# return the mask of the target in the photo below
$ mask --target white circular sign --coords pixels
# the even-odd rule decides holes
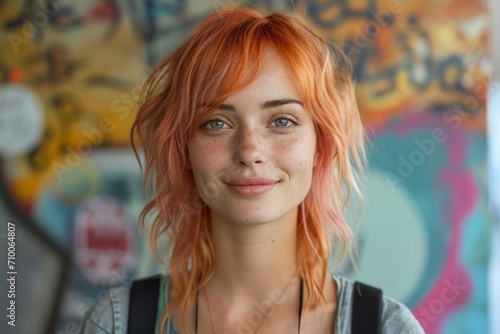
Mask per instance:
[[[43,133],[44,124],[42,110],[41,106],[36,96],[25,87],[18,85],[2,85],[0,88],[0,155],[7,157],[12,157],[24,154],[28,152],[39,144]]]

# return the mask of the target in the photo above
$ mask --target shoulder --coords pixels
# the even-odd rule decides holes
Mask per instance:
[[[403,304],[391,298],[384,296],[383,301],[382,326],[382,333],[396,333],[419,334],[424,332],[420,324],[409,309]]]
[[[401,303],[389,297],[383,296],[382,303],[383,303],[382,314],[382,334],[400,333],[405,334],[420,334],[425,333],[419,323],[408,308]],[[352,311],[354,282],[343,277],[334,276],[338,287],[338,312],[337,323],[335,333],[350,333],[350,327],[352,316]]]
[[[101,295],[87,313],[80,327],[79,334],[109,334],[113,333],[120,334],[124,334],[127,332],[127,328],[129,301],[130,289],[127,285],[121,287],[113,288],[108,290]]]
[[[130,286],[122,286],[106,290],[101,294],[92,307],[87,313],[79,329],[78,333],[83,334],[127,334],[129,310]],[[159,305],[163,305],[163,301],[169,301],[168,289],[164,288],[169,285],[170,276],[165,275],[161,275],[160,295],[158,301]],[[157,276],[144,278],[146,281]]]

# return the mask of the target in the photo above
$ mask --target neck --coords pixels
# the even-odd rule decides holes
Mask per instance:
[[[212,214],[212,237],[217,264],[214,275],[209,283],[209,287],[231,298],[233,302],[239,303],[247,301],[264,300],[280,292],[290,284],[298,286],[298,280],[291,281],[293,276],[297,274],[296,259],[296,230],[297,214],[296,210],[278,221],[264,224],[254,224],[244,225],[225,222],[214,214]]]

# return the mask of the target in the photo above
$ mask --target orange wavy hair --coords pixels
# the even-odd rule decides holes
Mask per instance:
[[[183,329],[187,328],[188,318],[194,307],[196,293],[210,279],[215,267],[215,259],[210,237],[209,209],[202,201],[196,189],[192,173],[188,166],[187,143],[200,125],[229,96],[250,85],[259,73],[266,48],[272,48],[282,57],[292,73],[305,107],[312,116],[317,136],[317,160],[310,191],[300,206],[297,233],[298,271],[310,295],[304,302],[306,310],[321,302],[326,303],[322,290],[330,259],[334,254],[338,263],[348,251],[354,249],[354,235],[343,217],[343,211],[352,189],[362,200],[357,174],[362,170],[365,159],[363,130],[355,98],[354,86],[349,71],[344,67],[345,57],[339,52],[333,52],[334,48],[300,17],[295,14],[275,13],[267,15],[252,9],[224,8],[209,15],[188,41],[160,63],[148,79],[143,92],[143,101],[132,128],[131,137],[134,151],[138,156],[138,145],[143,149],[145,161],[144,186],[153,185],[153,198],[147,203],[140,216],[141,227],[148,225],[150,241],[153,253],[159,260],[158,239],[164,235],[168,237],[169,267],[172,287],[176,292],[165,312],[161,327],[164,328],[167,317],[176,306],[180,306]],[[150,213],[154,218],[150,225],[145,224]]]

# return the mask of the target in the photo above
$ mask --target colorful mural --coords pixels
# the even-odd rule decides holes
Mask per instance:
[[[378,176],[379,184],[368,186],[368,205],[376,210],[376,219],[368,219],[368,224],[373,224],[366,236],[373,247],[363,249],[361,267],[367,262],[368,268],[361,269],[364,279],[377,281],[382,285],[393,277],[407,284],[406,290],[386,289],[388,294],[393,290],[402,294],[393,296],[404,300],[412,309],[427,333],[487,333],[486,320],[478,318],[485,306],[482,295],[477,293],[478,288],[486,290],[487,280],[484,264],[488,261],[488,238],[488,224],[483,210],[486,205],[486,179],[477,172],[484,168],[484,154],[478,154],[477,148],[485,148],[485,138],[481,135],[470,133],[444,117],[427,112],[423,112],[394,118],[380,126],[374,126],[374,153],[371,160],[372,172]],[[384,194],[389,201],[376,199],[381,190],[385,190]],[[381,256],[391,261],[378,265]],[[369,185],[378,178],[368,177]],[[407,206],[401,206],[402,198],[406,199]],[[385,187],[379,185],[385,182]],[[384,276],[378,277],[384,271]]]
[[[367,209],[359,231],[360,251],[358,270],[354,271],[348,264],[342,267],[342,273],[382,287],[386,293],[409,305],[428,333],[486,333],[488,238],[489,229],[485,199],[486,150],[485,146],[486,106],[491,67],[488,57],[488,20],[485,5],[482,0],[310,0],[190,1],[44,0],[3,1],[0,6],[0,153],[5,192],[10,202],[26,215],[18,222],[38,231],[59,251],[71,255],[67,284],[61,286],[61,304],[52,327],[55,332],[69,332],[103,289],[161,270],[151,258],[145,240],[137,231],[137,217],[144,203],[140,172],[129,147],[129,131],[137,109],[142,83],[158,61],[180,44],[209,12],[224,4],[261,7],[270,10],[295,10],[302,13],[330,39],[340,43],[352,62],[354,76],[359,83],[358,101],[370,140],[370,167],[367,173]]]

